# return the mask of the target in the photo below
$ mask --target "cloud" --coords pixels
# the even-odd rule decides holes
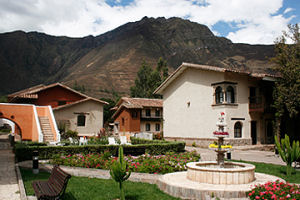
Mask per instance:
[[[4,32],[16,30],[33,31],[38,31],[53,35],[64,35],[74,37],[80,37],[90,35],[97,35],[113,29],[125,23],[140,20],[143,16],[154,17],[164,17],[168,18],[173,16],[190,19],[192,21],[207,25],[211,29],[217,22],[234,23],[238,27],[237,31],[224,35],[234,42],[270,44],[281,34],[281,31],[285,29],[291,18],[285,18],[282,14],[292,11],[289,7],[281,14],[277,14],[282,5],[284,0],[225,0],[163,0],[133,0],[124,4],[123,0],[118,0],[111,4],[104,0],[67,0],[63,1],[59,0],[24,0],[20,1],[0,0],[0,32]],[[219,30],[213,29],[213,33],[219,33]]]

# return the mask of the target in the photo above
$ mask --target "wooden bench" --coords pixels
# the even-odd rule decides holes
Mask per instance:
[[[71,175],[63,171],[59,166],[55,165],[52,170],[49,179],[46,181],[34,181],[32,184],[37,199],[42,200],[56,200],[62,198],[65,192],[66,188],[68,182],[71,177]]]

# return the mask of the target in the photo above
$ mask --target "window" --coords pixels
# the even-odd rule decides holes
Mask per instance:
[[[134,111],[131,112],[132,118],[137,118],[138,116],[138,112],[134,110]]]
[[[227,103],[235,103],[234,90],[234,89],[232,86],[228,86],[226,90],[226,99]]]
[[[158,131],[160,131],[160,124],[157,123],[155,126],[155,130]]]
[[[222,87],[218,86],[215,91],[215,100],[216,104],[221,104],[223,101],[223,94]]]
[[[66,101],[58,101],[58,106],[65,105],[66,103]]]
[[[123,118],[122,118],[122,125],[123,127],[125,123],[125,119]]]
[[[150,109],[146,109],[146,116],[151,116],[151,110]]]
[[[242,136],[242,126],[241,122],[236,122],[234,126],[234,137],[237,138],[241,138]]]
[[[146,131],[150,131],[150,124],[148,123],[147,122],[145,126],[147,127],[145,127]]]
[[[156,117],[160,117],[160,110],[158,109],[156,110],[155,111],[155,115]]]
[[[77,126],[85,126],[86,116],[82,114],[81,114],[77,116]]]

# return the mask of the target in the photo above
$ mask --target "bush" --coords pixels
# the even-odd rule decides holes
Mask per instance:
[[[100,144],[104,145],[109,144],[108,139],[108,137],[99,137],[101,138],[95,137],[91,137],[90,139],[89,137],[88,144]]]
[[[198,161],[200,157],[195,150],[194,152],[174,153],[166,153],[166,155],[154,155],[144,154],[140,156],[125,156],[124,159],[128,164],[128,170],[133,172],[152,173],[157,173],[162,174],[186,170],[186,164],[189,162],[193,162]],[[51,162],[55,164],[70,166],[91,168],[104,169],[109,169],[116,160],[118,158],[109,156],[110,155],[107,151],[99,154],[89,154],[85,155],[83,154],[79,154],[64,156],[58,156],[54,158]]]
[[[18,161],[31,160],[32,158],[32,152],[36,149],[39,153],[39,159],[50,159],[57,155],[69,155],[78,154],[101,153],[105,151],[109,151],[113,155],[117,155],[118,145],[96,145],[74,146],[29,146],[23,143],[19,143],[15,145],[15,155]],[[147,153],[152,155],[156,155],[165,154],[168,152],[184,152],[185,146],[185,142],[170,142],[166,143],[143,144],[131,145],[123,145],[125,155],[141,155]]]
[[[299,186],[295,185],[292,185],[288,183],[279,182],[278,180],[275,182],[268,182],[262,185],[258,185],[250,191],[246,193],[248,197],[252,200],[259,199],[300,199],[300,190]]]
[[[159,140],[152,140],[139,138],[131,137],[130,136],[131,144],[146,144],[161,143],[170,143],[169,141]]]

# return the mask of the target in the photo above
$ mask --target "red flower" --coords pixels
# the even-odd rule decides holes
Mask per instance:
[[[221,116],[225,115],[225,113],[223,112],[221,112]]]

